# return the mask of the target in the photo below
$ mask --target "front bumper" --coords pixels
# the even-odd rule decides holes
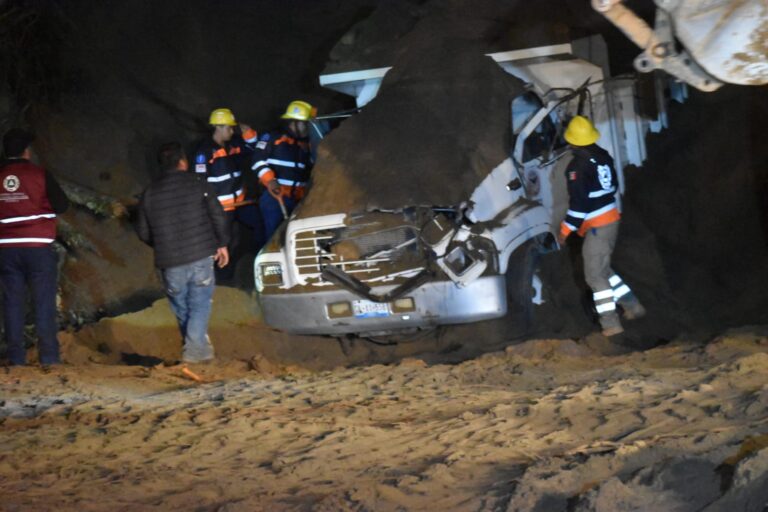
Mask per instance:
[[[318,334],[323,335],[360,334],[430,327],[440,325],[466,323],[501,317],[507,313],[505,276],[488,276],[479,278],[461,289],[451,281],[428,282],[405,295],[414,299],[416,310],[405,313],[393,313],[388,317],[365,318],[329,318],[326,305],[338,302],[360,300],[359,296],[342,289],[322,290],[305,293],[260,293],[261,308],[266,323],[275,328],[293,334]],[[383,294],[394,288],[394,286],[373,287],[373,293]]]

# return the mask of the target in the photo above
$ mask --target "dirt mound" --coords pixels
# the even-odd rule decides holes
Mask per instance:
[[[111,218],[99,218],[82,208],[73,206],[62,218],[77,231],[77,236],[81,243],[80,247],[70,247],[62,261],[60,278],[61,300],[60,309],[66,324],[77,326],[106,315],[114,315],[141,308],[162,294],[162,287],[154,267],[151,249],[139,240],[127,219]]]
[[[558,22],[568,20],[572,37],[601,26],[592,15],[570,3],[543,16],[547,3],[524,9],[515,3],[417,2],[400,1],[384,5],[346,34],[331,52],[327,72],[394,65],[374,100],[324,141],[311,192],[297,215],[302,216],[380,208],[395,209],[414,204],[452,204],[474,185],[476,176],[506,156],[501,151],[509,145],[508,122],[492,113],[508,90],[499,90],[503,73],[472,61],[468,54],[558,41],[569,34]],[[671,106],[669,128],[648,138],[649,158],[642,169],[628,168],[624,218],[613,265],[646,304],[650,314],[643,321],[627,323],[629,344],[641,347],[668,340],[684,332],[702,339],[725,327],[764,322],[768,300],[768,252],[768,201],[768,151],[762,140],[768,118],[766,88],[727,87],[712,95],[692,91],[687,104]],[[579,240],[571,240],[569,250],[544,257],[541,270],[547,304],[539,309],[538,336],[584,337],[595,325],[588,291],[583,280]],[[637,51],[611,31],[605,31],[613,62],[630,62]],[[474,327],[484,337],[518,330],[511,322],[493,321]],[[721,122],[701,124],[703,119],[716,119],[722,110],[728,113]],[[542,27],[538,37],[531,32]]]
[[[615,256],[615,266],[649,306],[648,328],[654,322],[672,332],[681,328],[707,336],[724,328],[753,323],[764,323],[768,317],[768,225],[761,223],[768,212],[762,191],[768,172],[768,149],[763,140],[768,118],[768,87],[750,88],[728,86],[713,94],[693,92],[687,104],[671,106],[669,130],[648,137],[648,158],[643,167],[629,172],[624,220]],[[718,118],[719,122],[701,122]]]
[[[400,209],[409,206],[453,206],[467,200],[468,196],[487,174],[507,157],[511,141],[509,106],[511,99],[522,91],[522,82],[507,74],[473,45],[440,41],[437,45],[403,55],[395,68],[388,73],[376,98],[359,114],[350,119],[328,137],[320,147],[319,160],[315,168],[311,194],[302,204],[299,216],[313,216],[343,211],[352,212]]]
[[[764,382],[768,359],[768,339],[755,332],[744,331],[722,337],[708,345],[681,343],[621,357],[595,357],[573,342],[543,340],[455,365],[428,365],[419,360],[318,373],[278,370],[278,378],[236,363],[188,368],[204,382],[188,379],[180,367],[144,368],[88,364],[43,373],[34,368],[15,368],[0,374],[0,447],[0,494],[7,510],[79,510],[194,509],[240,511],[326,510],[339,511],[380,510],[513,511],[764,510],[768,472],[768,388]]]
[[[172,0],[151,6],[74,0],[63,2],[24,2],[18,5],[0,2],[9,29],[0,38],[0,129],[22,121],[31,125],[37,135],[36,150],[41,162],[59,178],[119,199],[130,208],[156,172],[155,153],[159,144],[176,139],[190,147],[208,134],[207,115],[213,108],[232,107],[238,117],[260,131],[271,129],[288,102],[298,98],[309,100],[323,111],[346,108],[351,100],[320,88],[317,78],[331,45],[353,24],[368,13],[374,3],[367,0],[340,3],[335,0],[304,2],[219,3],[206,0]],[[137,240],[128,222],[91,217],[80,209],[64,216],[90,249],[71,250],[62,270],[62,314],[69,325],[145,307],[160,295],[148,248]]]

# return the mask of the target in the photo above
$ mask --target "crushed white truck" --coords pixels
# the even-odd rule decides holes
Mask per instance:
[[[379,336],[503,317],[511,306],[524,310],[542,302],[541,288],[534,270],[538,253],[558,249],[556,234],[568,205],[564,170],[571,154],[562,137],[566,122],[580,111],[592,118],[603,135],[599,143],[613,155],[621,182],[615,201],[620,202],[624,189],[623,170],[628,164],[641,165],[645,157],[645,136],[648,130],[659,131],[666,125],[666,97],[682,101],[687,96],[686,86],[659,75],[644,80],[644,99],[656,98],[650,116],[638,103],[638,82],[632,77],[609,79],[606,44],[596,36],[570,43],[488,54],[502,69],[527,84],[523,93],[509,99],[512,138],[506,159],[498,163],[462,201],[453,205],[416,206],[404,204],[398,209],[361,212],[338,211],[334,214],[308,217],[298,210],[255,259],[255,281],[265,322],[285,332],[300,334]],[[373,99],[390,68],[377,68],[321,76],[323,86],[354,96],[360,109]]]

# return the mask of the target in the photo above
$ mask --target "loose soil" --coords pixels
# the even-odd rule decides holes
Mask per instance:
[[[768,387],[764,381],[768,362],[768,329],[752,328],[728,333],[705,346],[680,341],[649,351],[610,356],[609,346],[597,339],[532,341],[455,365],[433,364],[411,357],[394,364],[315,372],[258,358],[250,363],[232,361],[188,368],[201,382],[190,379],[180,366],[131,367],[88,363],[42,371],[38,368],[13,368],[0,372],[0,509],[80,511],[167,510],[255,511],[309,510],[334,511],[397,510],[506,511],[761,510],[768,496]]]

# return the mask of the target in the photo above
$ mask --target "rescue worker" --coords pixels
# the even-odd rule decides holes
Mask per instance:
[[[229,259],[227,244],[229,235],[225,215],[212,186],[197,179],[188,171],[189,163],[179,143],[167,143],[160,148],[157,158],[164,174],[145,190],[140,201],[136,228],[139,238],[154,249],[155,266],[160,270],[168,299],[177,321],[183,342],[183,361],[191,363],[207,362],[214,357],[214,350],[207,333],[215,285],[214,262],[220,267],[227,266]]]
[[[242,204],[246,199],[243,171],[247,170],[256,143],[258,139],[256,131],[246,124],[238,123],[242,135],[236,135],[234,129],[238,124],[231,109],[220,108],[210,112],[209,123],[212,128],[212,135],[200,144],[195,153],[195,174],[209,183],[213,188],[226,216],[230,240],[228,250],[234,262],[238,258],[237,250],[240,244],[240,236],[235,224],[236,220],[253,230],[258,249],[263,243],[263,228],[258,209],[255,204]],[[232,278],[235,266],[230,266],[218,272],[219,280],[224,282]]]
[[[573,231],[585,238],[582,251],[583,255],[585,280],[593,292],[593,300],[604,336],[612,336],[622,333],[623,329],[617,310],[617,304],[621,305],[626,319],[634,319],[645,315],[645,309],[631,290],[611,268],[611,258],[619,231],[620,215],[616,201],[618,181],[613,159],[607,151],[597,145],[600,134],[591,121],[583,116],[576,116],[570,122],[565,133],[565,139],[572,146],[574,156],[566,170],[566,175],[569,198],[569,208],[565,218],[561,224],[559,240],[562,245]]]
[[[57,182],[49,172],[31,162],[33,136],[24,130],[12,129],[3,136],[5,159],[0,165],[0,281],[2,285],[4,322],[8,349],[7,353],[10,365],[26,365],[24,338],[25,313],[27,286],[31,289],[33,301],[40,364],[46,366],[60,363],[59,343],[57,337],[56,305],[58,257],[52,245],[57,235],[56,216],[68,209],[69,201]]]
[[[260,197],[259,204],[265,228],[265,236],[267,241],[305,195],[313,164],[309,139],[309,122],[312,118],[313,106],[303,101],[292,101],[281,118],[285,124],[282,130],[261,136],[254,152],[252,169],[257,173],[259,179],[266,189]]]

